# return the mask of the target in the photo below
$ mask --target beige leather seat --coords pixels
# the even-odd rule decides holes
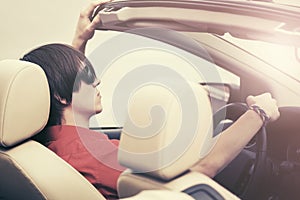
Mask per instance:
[[[206,90],[196,83],[179,84],[173,83],[169,87],[158,84],[149,84],[139,88],[130,100],[127,120],[122,131],[119,149],[119,163],[129,168],[120,177],[118,183],[118,190],[120,197],[130,197],[144,190],[170,190],[178,192],[184,192],[190,195],[196,199],[228,199],[232,200],[238,198],[208,177],[200,173],[188,171],[191,166],[192,166],[208,153],[215,143],[217,139],[212,137],[212,112],[210,102]]]
[[[0,62],[0,178],[0,199],[28,199],[32,200],[39,199],[51,199],[56,200],[77,199],[100,200],[104,198],[86,179],[73,168],[51,151],[45,147],[38,143],[29,139],[44,127],[48,118],[50,103],[49,91],[46,76],[40,67],[34,64],[22,61],[14,60],[5,60]]]

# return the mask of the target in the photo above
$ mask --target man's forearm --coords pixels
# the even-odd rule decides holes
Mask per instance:
[[[196,165],[191,168],[191,170],[197,171],[205,174],[211,177],[213,177],[223,168],[237,156],[245,146],[257,132],[261,127],[263,122],[258,114],[251,110],[249,110],[244,114],[231,126],[227,129],[221,133],[215,145],[212,149],[207,156],[200,160]]]
[[[72,46],[76,49],[80,51],[84,54],[85,52],[86,47],[87,43],[87,41],[81,41],[78,39],[73,39],[72,44]]]

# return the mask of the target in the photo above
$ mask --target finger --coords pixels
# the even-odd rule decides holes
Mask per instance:
[[[273,98],[271,100],[274,105],[277,106],[277,100]]]
[[[268,93],[264,93],[260,96],[267,98],[272,98],[272,97],[271,93],[267,92]]]
[[[96,8],[101,5],[111,1],[112,0],[97,0],[99,1],[94,1],[91,3],[90,3],[88,7],[82,11],[82,14],[88,17],[92,16],[93,13]]]
[[[271,116],[270,121],[274,121],[278,119],[280,117],[280,113],[278,109],[275,111],[274,112]]]
[[[246,98],[249,99],[253,99],[255,97],[252,95],[250,95]]]
[[[250,105],[254,104],[255,103],[254,98],[254,96],[250,95],[246,98],[246,101],[249,106]]]
[[[90,28],[95,30],[101,22],[101,19],[99,14],[95,16],[90,25]]]

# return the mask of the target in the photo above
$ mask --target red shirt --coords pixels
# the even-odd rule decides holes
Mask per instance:
[[[117,181],[120,174],[125,168],[119,165],[117,158],[119,140],[111,140],[104,134],[80,127],[63,125],[64,126],[54,126],[48,127],[45,131],[47,138],[45,145],[77,170],[88,180],[108,199],[118,199],[117,190]]]

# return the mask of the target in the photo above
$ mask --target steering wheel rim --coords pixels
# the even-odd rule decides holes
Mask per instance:
[[[240,194],[236,194],[243,199],[257,199],[257,194],[259,193],[256,188],[261,188],[262,184],[264,184],[264,179],[262,178],[265,170],[267,158],[267,137],[266,128],[264,124],[260,129],[256,135],[256,153],[255,160],[251,168],[252,168],[251,173],[248,180]],[[225,119],[229,119],[234,122],[243,114],[248,110],[248,106],[244,103],[232,103],[226,105],[222,107],[214,113],[213,117],[213,121],[214,129],[215,130],[217,126],[221,121]]]

